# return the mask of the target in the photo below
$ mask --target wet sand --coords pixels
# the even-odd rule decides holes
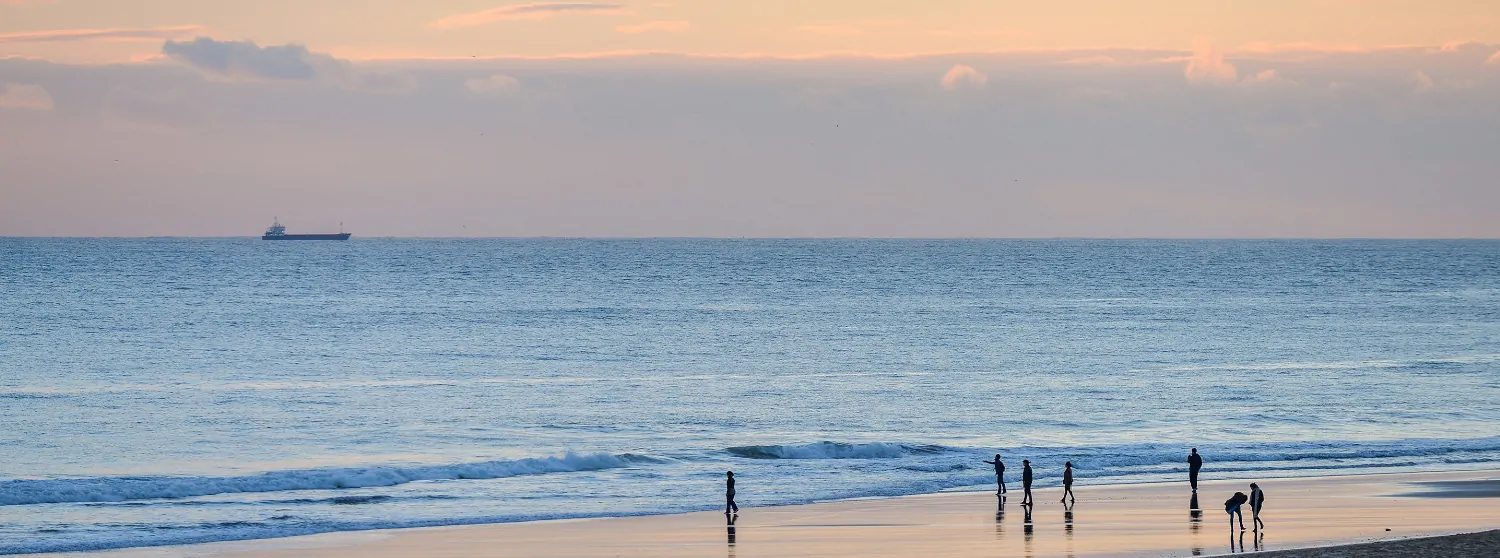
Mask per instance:
[[[1248,492],[1248,480],[1201,482],[1196,513],[1187,483],[1102,486],[1076,485],[1077,504],[1063,506],[1056,488],[1035,491],[1036,505],[1023,508],[1016,492],[1001,507],[994,493],[953,493],[742,510],[732,526],[721,512],[328,534],[270,540],[169,547],[67,555],[118,558],[169,558],[210,555],[231,558],[470,558],[508,556],[588,557],[924,556],[1188,556],[1315,547],[1484,531],[1500,528],[1499,471],[1397,474],[1289,479],[1256,479],[1267,493],[1263,532],[1230,528],[1222,504],[1234,491]],[[1462,545],[1485,549],[1498,538],[1491,534],[1392,543],[1422,555],[1454,555]],[[1285,556],[1368,556],[1368,546],[1312,549]],[[741,483],[741,497],[753,494],[753,484]]]

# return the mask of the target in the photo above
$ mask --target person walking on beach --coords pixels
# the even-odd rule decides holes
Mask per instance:
[[[1063,483],[1064,489],[1063,498],[1059,501],[1065,503],[1071,500],[1076,502],[1076,499],[1073,495],[1072,489],[1073,479],[1073,473],[1071,461],[1065,462],[1065,470],[1063,476]]]
[[[735,496],[735,480],[733,471],[726,472],[726,509],[725,514],[730,516],[731,512],[737,514],[738,507],[734,500]]]
[[[1004,475],[1005,467],[1001,459],[1000,454],[995,454],[994,461],[983,461],[984,463],[993,465],[997,481],[998,489],[997,494],[1004,494],[1007,492],[1003,475]]]
[[[1225,502],[1226,513],[1229,514],[1229,519],[1231,530],[1233,530],[1235,516],[1238,515],[1240,522],[1240,530],[1244,532],[1243,519],[1243,515],[1240,507],[1250,499],[1244,493],[1240,492],[1236,492],[1230,499]]]
[[[1256,483],[1250,483],[1251,491],[1248,502],[1252,509],[1253,524],[1254,530],[1258,532],[1264,525],[1259,516],[1264,500],[1264,493]]]
[[[1198,453],[1196,448],[1192,448],[1187,460],[1189,467],[1189,479],[1192,490],[1196,493],[1197,489],[1199,472],[1201,470],[1203,462],[1201,457]]]
[[[1023,492],[1023,505],[1032,503],[1032,495],[1031,490],[1033,479],[1033,473],[1028,460],[1023,460],[1023,470],[1022,474]]]

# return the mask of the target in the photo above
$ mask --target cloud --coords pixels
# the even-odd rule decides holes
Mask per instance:
[[[941,79],[941,84],[944,89],[954,90],[967,85],[975,87],[984,87],[987,82],[987,76],[971,67],[963,64],[956,64],[945,73]]]
[[[0,34],[0,43],[47,42],[82,41],[131,42],[186,38],[202,31],[203,27],[195,25],[179,26],[139,28],[71,29],[32,31]]]
[[[1277,70],[1271,69],[1267,69],[1244,79],[1243,83],[1249,85],[1269,85],[1290,84],[1292,82],[1281,77]]]
[[[581,15],[614,15],[631,13],[624,5],[611,3],[573,2],[543,2],[537,3],[504,6],[481,11],[450,16],[431,22],[427,27],[437,29],[448,29],[479,26],[504,20],[535,20],[570,14]]]
[[[629,34],[635,34],[653,32],[682,32],[691,28],[690,22],[684,21],[654,21],[645,23],[633,25],[624,25],[616,27],[617,32]]]
[[[1234,65],[1225,61],[1222,52],[1213,47],[1207,40],[1200,40],[1195,41],[1193,57],[1189,58],[1184,72],[1185,77],[1189,83],[1198,84],[1211,84],[1218,85],[1235,83],[1237,76],[1237,72]]]
[[[520,90],[520,81],[511,76],[502,74],[495,74],[484,78],[473,78],[465,81],[465,87],[471,94],[482,96],[503,96]]]
[[[1488,58],[1487,61],[1488,64],[1500,64],[1500,50],[1498,50]]]
[[[795,30],[803,32],[821,35],[838,36],[850,36],[859,35],[864,32],[860,29],[848,26],[836,25],[802,25],[795,27]]]
[[[1433,89],[1436,85],[1435,80],[1422,71],[1417,71],[1413,79],[1419,91],[1425,91]]]
[[[52,109],[54,105],[51,96],[42,86],[33,84],[6,84],[0,91],[0,109],[48,111]]]
[[[311,52],[304,45],[296,44],[263,47],[252,41],[219,41],[206,37],[199,37],[191,41],[167,41],[162,48],[163,54],[213,77],[235,80],[304,82],[330,84],[349,89],[380,92],[406,92],[415,86],[414,79],[405,72],[380,72],[360,70],[350,63],[327,54]]]

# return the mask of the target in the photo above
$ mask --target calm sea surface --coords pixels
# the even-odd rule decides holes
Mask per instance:
[[[1038,464],[1039,485],[1055,485],[1065,458],[1076,463],[1081,484],[1177,479],[1190,445],[1205,454],[1207,478],[1500,467],[1500,241],[1105,241],[359,240],[348,241],[0,239],[0,554],[268,537],[341,530],[703,510],[721,506],[723,470],[736,470],[742,506],[985,488],[993,475],[979,460],[999,451],[1017,472],[1023,457]]]

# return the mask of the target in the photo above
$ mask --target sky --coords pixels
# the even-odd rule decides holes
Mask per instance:
[[[1500,2],[1445,0],[1237,0],[1195,1],[763,0],[506,2],[502,0],[0,0],[0,236],[245,236],[258,234],[278,216],[291,232],[352,231],[358,236],[1051,237],[1500,237]]]

